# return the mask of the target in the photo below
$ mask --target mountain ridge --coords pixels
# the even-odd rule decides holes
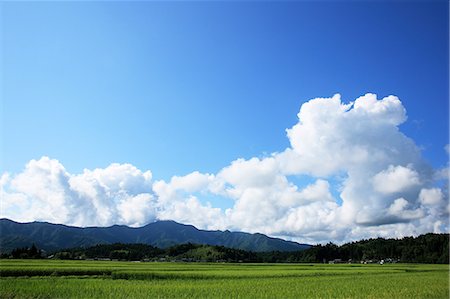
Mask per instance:
[[[179,223],[172,220],[160,220],[137,228],[124,225],[114,225],[107,227],[79,227],[38,221],[25,223],[18,222],[5,218],[0,218],[0,252],[7,253],[16,248],[30,246],[34,244],[40,248],[50,252],[73,247],[86,247],[101,244],[126,243],[141,243],[163,248],[184,243],[191,243],[222,246],[250,251],[295,251],[307,249],[311,245],[271,237],[258,233],[235,232],[215,230],[201,230],[192,225]]]

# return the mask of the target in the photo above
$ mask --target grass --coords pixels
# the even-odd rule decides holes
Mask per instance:
[[[187,263],[142,263],[95,261],[12,260],[2,260],[0,270],[1,279],[0,290],[0,298],[188,298],[449,298],[449,265],[425,265],[403,264],[377,265],[269,264],[209,264]]]

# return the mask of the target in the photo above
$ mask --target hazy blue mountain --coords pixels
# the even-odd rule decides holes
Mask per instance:
[[[163,248],[188,242],[198,244],[218,245],[251,251],[294,251],[306,249],[311,245],[301,244],[276,238],[272,238],[262,234],[253,234],[241,232],[199,230],[191,225],[186,225],[171,221],[159,221],[137,228],[120,225],[116,225],[109,227],[91,227],[83,228],[43,222],[18,223],[8,219],[0,219],[0,249],[1,253],[8,252],[15,248],[29,246],[34,244],[39,248],[50,252],[66,248],[81,247],[87,247],[99,244],[126,243],[141,243]]]

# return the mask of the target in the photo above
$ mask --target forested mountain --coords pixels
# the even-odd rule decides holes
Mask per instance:
[[[131,260],[147,258],[153,259],[168,258],[172,260],[185,259],[192,261],[209,261],[278,262],[327,262],[331,261],[342,262],[369,262],[382,261],[424,263],[449,263],[449,234],[427,234],[416,237],[407,237],[400,239],[388,239],[378,238],[349,243],[338,246],[333,243],[311,246],[269,237],[261,234],[252,234],[239,232],[199,230],[192,226],[180,224],[173,221],[158,221],[139,228],[131,228],[126,226],[98,227],[81,228],[40,222],[26,223],[19,223],[6,219],[0,219],[0,253],[8,255],[15,249],[15,257],[38,257],[32,245],[49,253],[59,252],[60,258],[109,258]]]
[[[10,253],[14,248],[29,247],[34,244],[39,248],[49,252],[55,252],[64,248],[87,247],[99,244],[128,243],[140,243],[162,248],[166,248],[178,244],[189,243],[215,245],[251,251],[296,251],[305,249],[311,246],[276,238],[272,238],[262,234],[252,234],[241,232],[219,231],[212,231],[200,230],[191,225],[186,225],[171,221],[158,221],[138,228],[116,225],[109,227],[92,227],[82,228],[42,222],[19,223],[6,219],[0,219],[0,253]]]

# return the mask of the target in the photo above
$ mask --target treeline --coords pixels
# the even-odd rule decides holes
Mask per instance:
[[[306,250],[291,252],[274,251],[270,252],[253,252],[219,246],[203,245],[187,243],[174,246],[164,249],[144,244],[106,244],[98,245],[87,248],[75,248],[63,250],[49,256],[49,258],[62,259],[99,259],[137,261],[169,261],[192,262],[233,262],[300,263],[324,263],[333,262],[370,263],[381,262],[426,263],[449,263],[449,234],[428,234],[417,237],[406,237],[402,239],[385,239],[381,238],[358,241],[338,246],[332,243],[324,245],[316,245]],[[15,249],[9,256],[2,257],[21,258],[41,258],[41,253],[33,244],[32,248]]]
[[[402,239],[385,239],[381,238],[365,240],[349,243],[339,246],[332,243],[324,245],[317,245],[303,251],[290,253],[281,252],[261,253],[262,262],[296,262],[300,263],[321,262],[364,262],[371,263],[383,261],[388,262],[419,263],[434,263],[449,264],[449,234],[434,234],[430,233],[416,237],[406,237]]]
[[[51,258],[62,259],[102,259],[115,260],[138,261],[174,261],[197,262],[257,262],[257,256],[253,252],[219,246],[203,245],[189,243],[185,244],[176,245],[165,249],[161,249],[150,245],[142,244],[125,244],[118,243],[114,244],[102,244],[91,247],[85,249],[81,248],[77,248],[69,249],[55,253]]]
[[[43,257],[43,252],[36,247],[34,243],[31,247],[25,247],[13,249],[10,255],[8,255],[2,254],[1,258],[5,258],[9,257],[17,259],[38,259]]]

